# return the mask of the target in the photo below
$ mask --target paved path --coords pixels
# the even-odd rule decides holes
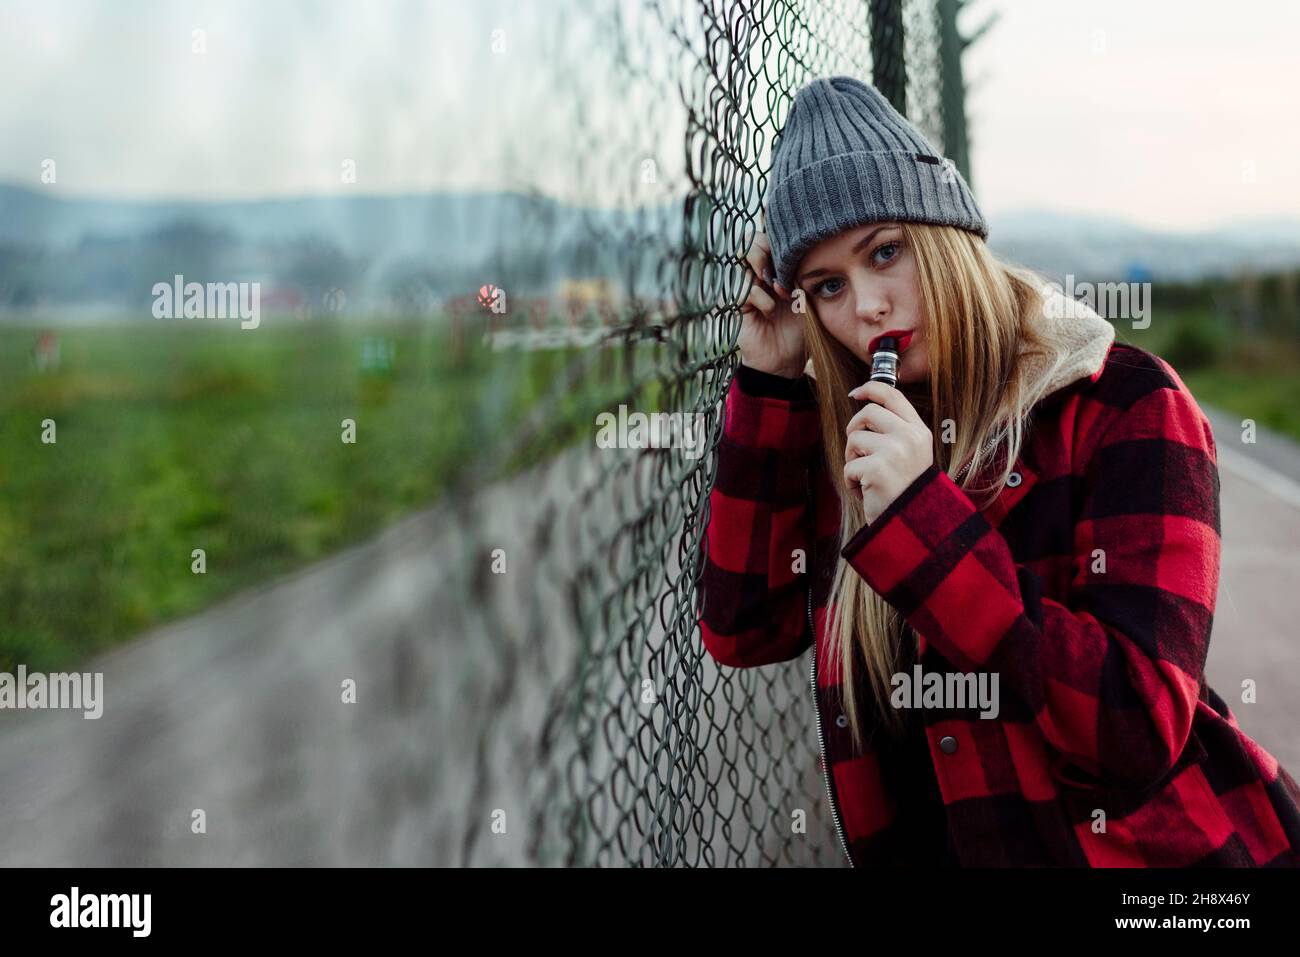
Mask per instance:
[[[528,573],[536,549],[519,518],[521,507],[540,517],[550,494],[541,472],[407,518],[375,539],[264,588],[243,594],[88,662],[84,670],[104,672],[104,716],[86,721],[78,711],[0,711],[0,865],[410,865],[523,862],[529,831],[522,819],[532,785],[520,762],[536,739],[553,676],[537,665],[539,655],[561,663],[573,655],[545,643],[573,635],[560,599]],[[510,574],[483,576],[491,547],[506,547]],[[557,625],[538,634],[528,621],[540,611]],[[206,813],[206,834],[190,830],[195,808]],[[356,704],[342,702],[343,681],[356,682]],[[490,829],[497,808],[505,812],[505,834]],[[477,587],[484,599],[466,602]],[[563,535],[551,551],[565,552]]]
[[[1221,479],[1222,569],[1207,671],[1208,682],[1232,708],[1244,730],[1300,780],[1300,449],[1285,439],[1262,432],[1253,445],[1243,444],[1240,419],[1212,409],[1206,409],[1215,433]],[[1242,703],[1242,681],[1255,681],[1257,703]]]

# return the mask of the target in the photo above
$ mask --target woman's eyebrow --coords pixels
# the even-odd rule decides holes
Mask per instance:
[[[897,224],[891,223],[880,225],[869,233],[854,246],[852,253],[856,254],[871,241],[876,234],[881,231],[888,228],[892,228]],[[804,281],[811,279],[819,275],[829,272],[830,270],[823,268],[800,274],[795,285],[802,285]]]

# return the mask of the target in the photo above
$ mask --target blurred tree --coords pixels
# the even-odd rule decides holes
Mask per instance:
[[[321,306],[326,294],[335,289],[354,296],[369,267],[363,258],[350,258],[338,244],[318,236],[303,236],[288,242],[280,251],[276,271],[277,280],[302,292],[311,306],[317,308]]]
[[[47,257],[44,249],[33,244],[21,243],[0,243],[0,305],[15,308],[26,308],[36,304],[50,290],[46,270]]]

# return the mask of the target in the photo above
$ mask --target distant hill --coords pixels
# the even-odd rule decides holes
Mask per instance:
[[[272,243],[307,235],[329,239],[351,255],[378,260],[445,257],[460,261],[475,261],[490,254],[503,226],[554,216],[554,203],[507,193],[475,194],[435,194],[400,196],[314,197],[218,202],[150,201],[64,198],[24,188],[0,185],[0,241],[27,241],[55,248],[73,246],[86,236],[133,237],[153,231],[175,221],[199,222],[216,229],[227,229],[247,243]]]
[[[664,238],[681,236],[681,205],[626,212],[568,207],[546,197],[515,192],[418,194],[395,196],[330,196],[211,202],[70,198],[0,183],[0,307],[95,300],[140,305],[141,290],[176,270],[202,280],[267,279],[298,286],[305,275],[318,287],[331,286],[331,269],[354,303],[391,294],[395,286],[418,284],[445,298],[488,283],[511,283],[519,292],[539,293],[561,278],[617,275],[648,293],[654,286],[657,254],[618,241],[634,228],[638,238],[656,228]]]
[[[542,293],[561,277],[607,276],[623,290],[631,280],[642,294],[656,295],[661,250],[681,244],[683,205],[679,202],[631,212],[570,207],[549,198],[514,192],[442,193],[389,196],[346,195],[231,201],[155,201],[67,197],[31,188],[0,184],[0,307],[22,308],[33,303],[125,303],[138,308],[152,283],[179,271],[201,279],[266,279],[316,295],[334,285],[345,288],[352,303],[404,294],[414,285],[437,296],[459,295],[486,282],[510,284],[520,293]],[[990,245],[999,253],[1061,279],[1068,273],[1080,280],[1189,280],[1232,273],[1247,265],[1266,271],[1300,266],[1300,220],[1239,221],[1212,232],[1170,235],[1117,220],[1036,209],[991,217]],[[692,215],[706,216],[702,203],[694,205]]]
[[[1036,210],[1026,210],[990,217],[989,245],[1003,255],[1057,277],[1072,274],[1079,278],[1121,280],[1140,271],[1155,280],[1190,280],[1233,274],[1246,265],[1263,272],[1300,266],[1300,220],[1282,219],[1230,223],[1216,230],[1191,233],[1169,233],[1151,230],[1114,218]]]

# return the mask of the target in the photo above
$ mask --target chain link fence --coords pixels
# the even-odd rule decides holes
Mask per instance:
[[[876,82],[939,146],[955,121],[944,94],[939,20],[948,0],[566,0],[534,5],[486,1],[453,35],[492,43],[464,56],[482,87],[462,90],[471,121],[442,124],[435,166],[457,159],[491,185],[475,194],[449,174],[437,196],[413,196],[345,225],[374,257],[425,226],[455,240],[401,279],[396,322],[337,319],[228,348],[267,344],[259,362],[297,367],[299,379],[267,378],[268,406],[286,412],[259,440],[301,433],[230,472],[231,488],[250,469],[265,472],[242,526],[274,543],[299,506],[277,492],[286,455],[310,456],[326,491],[344,470],[387,461],[338,493],[343,510],[414,475],[437,474],[438,504],[298,572],[245,590],[91,660],[111,698],[101,721],[62,709],[6,715],[0,758],[0,862],[11,865],[843,866],[820,771],[808,660],[743,671],[718,667],[699,641],[701,546],[748,277],[743,258],[759,224],[772,143],[798,89],[816,77],[846,73]],[[408,62],[393,66],[394,106],[370,133],[391,154],[426,161],[408,142]],[[298,397],[284,383],[355,375],[339,361],[356,338],[366,385]],[[366,440],[356,457],[336,461],[302,438],[325,430],[335,446],[343,417],[358,417]],[[633,424],[636,415],[679,413],[699,428],[656,437]],[[440,117],[454,116],[454,91],[428,80]],[[367,309],[365,285],[349,285],[348,308]],[[180,567],[158,581],[191,576],[188,539]],[[328,270],[336,255],[308,271],[342,290]],[[181,272],[180,261],[162,248],[163,276]],[[134,326],[101,334],[133,344]],[[303,366],[309,347],[335,360]],[[245,389],[237,363],[221,382]]]
[[[459,601],[435,625],[457,635],[458,721],[475,732],[451,767],[474,772],[458,792],[469,821],[453,863],[624,866],[843,866],[825,801],[806,660],[762,669],[721,669],[704,651],[698,635],[698,558],[722,424],[722,402],[737,360],[734,348],[748,281],[743,259],[759,223],[772,142],[798,89],[814,77],[844,73],[873,82],[942,149],[945,125],[939,6],[932,0],[836,0],[832,2],[648,0],[573,4],[551,19],[542,59],[553,67],[529,78],[529,111],[546,118],[545,131],[510,155],[513,201],[502,207],[494,280],[509,304],[496,312],[470,301],[456,319],[459,339],[494,341],[494,375],[507,392],[522,363],[562,360],[529,417],[507,422],[482,409],[484,432],[501,438],[461,480],[446,510],[456,527],[443,551]],[[600,448],[594,440],[599,412],[618,413],[697,413],[706,427],[702,448]],[[480,491],[503,456],[530,469],[495,486],[491,507]],[[488,815],[527,822],[518,838],[488,827]]]

